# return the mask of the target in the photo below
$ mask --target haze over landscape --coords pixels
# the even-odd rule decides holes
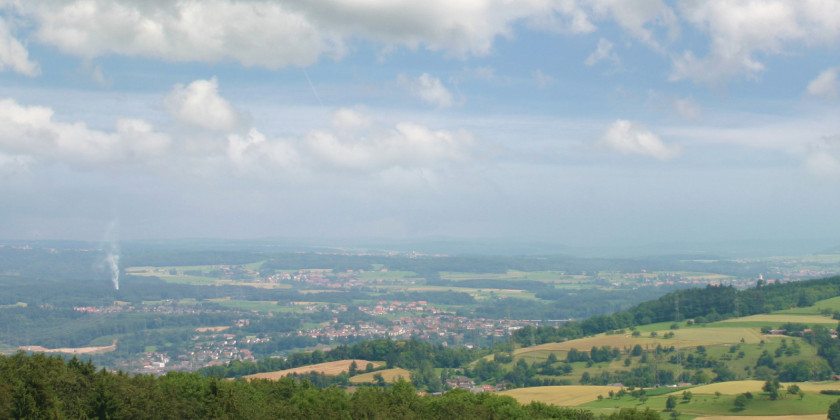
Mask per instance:
[[[813,251],[837,245],[840,169],[839,67],[840,5],[834,1],[491,1],[364,2],[352,1],[77,1],[0,2],[0,230],[7,239],[101,239],[115,222],[119,240],[159,238],[283,238],[339,240],[493,239],[543,242],[577,247],[620,246],[681,242],[769,244]]]

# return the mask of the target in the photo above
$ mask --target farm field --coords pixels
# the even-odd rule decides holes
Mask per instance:
[[[296,368],[278,371],[259,373],[242,377],[247,380],[258,379],[263,379],[276,380],[291,374],[302,374],[312,372],[316,372],[323,373],[327,375],[337,375],[349,371],[350,365],[355,361],[358,367],[364,368],[369,362],[375,367],[382,366],[382,363],[358,359],[343,360],[303,366]]]
[[[549,386],[525,388],[514,389],[500,392],[499,394],[504,395],[511,396],[521,403],[527,404],[533,401],[537,401],[560,406],[577,406],[588,402],[597,400],[598,395],[606,396],[611,391],[616,391],[621,388],[609,386],[590,386],[570,385],[568,386]]]
[[[549,343],[515,350],[514,355],[522,355],[533,352],[555,352],[559,351],[566,352],[572,349],[588,350],[595,346],[601,347],[608,346],[615,348],[630,348],[638,344],[643,347],[654,347],[658,345],[665,347],[676,346],[680,348],[688,348],[702,345],[707,346],[739,343],[743,337],[744,343],[756,344],[766,338],[755,328],[736,327],[732,328],[712,327],[707,328],[696,327],[673,330],[675,336],[669,339],[639,336],[635,338],[629,334],[616,334],[612,335],[600,334],[596,336],[556,343]]]
[[[410,371],[400,368],[396,368],[392,369],[387,369],[379,371],[359,374],[354,376],[349,379],[351,383],[361,384],[362,383],[376,383],[375,375],[380,374],[387,383],[395,383],[401,378],[407,381],[410,380]],[[364,368],[363,364],[358,366]]]
[[[765,381],[751,380],[737,381],[717,383],[699,386],[691,389],[694,394],[713,394],[716,392],[727,395],[735,395],[747,392],[760,393]],[[800,382],[795,384],[804,392],[817,394],[822,390],[840,390],[840,382],[834,381],[825,381],[823,382]],[[794,383],[783,383],[780,384],[784,387]]]
[[[199,327],[194,330],[197,332],[219,332],[224,331],[230,328],[230,326],[217,326],[213,327]]]
[[[687,389],[694,395],[688,402],[680,398],[683,389],[672,393],[652,396],[645,401],[627,395],[620,398],[608,398],[605,393],[603,399],[590,401],[577,406],[599,413],[607,414],[622,407],[649,408],[663,412],[668,395],[675,395],[679,398],[676,410],[685,418],[712,416],[731,416],[737,413],[739,419],[749,416],[770,416],[774,418],[780,415],[790,416],[819,415],[824,418],[830,404],[837,400],[837,396],[822,395],[817,393],[808,393],[802,398],[790,396],[772,402],[760,389],[763,382],[757,381],[738,381],[720,384],[717,388],[696,387]],[[754,399],[748,402],[743,410],[736,409],[734,403],[736,395],[749,391],[755,395]],[[752,382],[758,382],[758,390],[754,389]],[[713,394],[716,389],[721,395]],[[549,401],[540,399],[543,403]]]
[[[38,346],[22,346],[17,349],[28,352],[56,353],[67,354],[85,354],[89,355],[96,354],[101,354],[115,351],[116,349],[117,340],[115,338],[111,345],[105,346],[80,347],[76,348],[57,348],[51,349]]]
[[[771,314],[765,314],[748,316],[721,321],[713,325],[736,324],[742,325],[747,324],[754,324],[757,326],[771,326],[775,327],[782,324],[790,322],[811,325],[829,325],[833,326],[837,325],[838,321],[826,316],[802,314],[784,314],[775,313]]]
[[[690,389],[693,394],[714,394],[718,392],[725,395],[735,395],[747,392],[758,393],[762,392],[761,389],[764,384],[764,381],[752,380],[747,380],[743,381],[737,381],[716,383],[698,386]]]

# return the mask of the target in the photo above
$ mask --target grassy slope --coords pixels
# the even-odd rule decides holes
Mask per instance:
[[[692,349],[700,345],[706,346],[708,355],[717,359],[728,357],[727,365],[740,378],[748,378],[748,369],[754,367],[759,355],[765,350],[773,354],[784,338],[790,346],[795,340],[802,350],[798,356],[783,356],[775,359],[779,363],[816,357],[816,349],[800,338],[767,336],[760,333],[760,328],[765,326],[776,327],[787,322],[834,327],[838,321],[821,314],[827,311],[840,311],[840,297],[817,302],[815,306],[727,320],[703,326],[699,325],[687,326],[683,321],[678,329],[670,330],[671,323],[654,324],[638,328],[642,335],[634,338],[630,334],[600,335],[559,343],[552,343],[515,350],[515,359],[523,358],[528,362],[543,363],[552,352],[562,361],[569,349],[575,348],[586,352],[593,346],[610,346],[625,349],[638,344],[649,349],[660,344],[665,347],[674,346],[681,349]],[[797,384],[805,394],[804,398],[792,396],[772,402],[761,390],[764,381],[742,380],[691,387],[694,398],[688,402],[680,401],[677,408],[681,418],[687,419],[699,416],[792,416],[824,415],[830,404],[838,400],[838,396],[822,395],[818,391],[826,389],[840,389],[839,382],[810,382]],[[665,409],[666,394],[649,397],[645,403],[629,396],[608,399],[609,387],[590,386],[524,388],[503,392],[525,403],[534,400],[560,405],[585,407],[598,414],[607,414],[621,407],[652,408],[661,411]],[[574,363],[574,373],[560,378],[577,380],[583,372],[597,373],[603,370],[630,369],[638,364],[637,358],[631,358],[631,367],[624,366],[624,355],[618,360],[586,367],[584,362]],[[734,408],[735,395],[748,391],[756,396],[743,411]],[[660,338],[668,331],[674,331],[674,338],[668,339]],[[654,330],[659,337],[649,337]],[[674,393],[681,396],[682,390]],[[737,356],[743,350],[743,357]]]

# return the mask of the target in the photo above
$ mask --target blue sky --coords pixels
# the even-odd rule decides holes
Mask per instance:
[[[99,239],[116,222],[121,239],[166,238],[253,238],[532,239],[574,246],[634,245],[665,242],[812,241],[820,246],[838,245],[840,194],[840,1],[788,1],[528,0],[514,2],[483,0],[410,2],[373,0],[248,1],[0,1],[0,195],[0,231],[3,237],[21,239]]]

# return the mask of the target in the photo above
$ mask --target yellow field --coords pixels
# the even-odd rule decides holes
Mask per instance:
[[[199,327],[194,330],[197,332],[219,332],[224,331],[230,328],[229,326],[218,326],[214,327]]]
[[[756,393],[760,393],[765,382],[757,380],[746,380],[744,381],[736,381],[716,383],[696,387],[689,390],[694,394],[713,394],[716,392],[726,395],[735,395],[747,392]]]
[[[697,342],[690,345],[709,345],[733,343],[739,343],[743,337],[745,343],[752,344],[758,344],[764,339],[759,329],[742,327],[733,328],[717,327],[711,327],[707,328],[691,328],[675,330],[675,337],[667,341],[672,342],[676,340],[682,341]]]
[[[583,351],[588,351],[594,346],[610,346],[614,348],[631,348],[636,345],[653,348],[660,344],[664,347],[676,346],[682,348],[695,347],[701,345],[707,346],[733,343],[739,343],[743,337],[745,343],[759,343],[763,338],[758,329],[754,328],[691,328],[674,330],[674,338],[669,339],[645,337],[646,336],[634,337],[628,334],[618,335],[608,335],[602,334],[595,336],[558,343],[548,343],[536,346],[517,349],[514,354],[518,355],[536,351],[567,351],[574,348]],[[667,331],[660,331],[661,336]]]
[[[596,386],[571,385],[567,386],[550,386],[522,388],[499,392],[499,394],[514,397],[519,403],[526,404],[535,401],[562,406],[575,406],[597,400],[598,394],[607,397],[609,392],[618,390],[620,388],[607,386]]]
[[[375,372],[370,372],[357,375],[350,378],[350,382],[355,383],[375,383],[374,375],[381,374],[384,380],[388,383],[395,383],[400,377],[408,381],[410,380],[410,371],[400,368],[395,368],[393,369],[387,369]],[[360,365],[361,369],[365,367]]]
[[[772,324],[773,327],[778,326],[775,324],[782,324],[787,322],[791,322],[807,324],[827,324],[836,325],[838,321],[826,316],[814,315],[780,314],[760,314],[721,321],[721,323],[734,322],[766,322]]]
[[[810,392],[817,393],[822,390],[840,390],[840,381],[828,381],[824,382],[804,382],[796,383],[802,391],[806,392]],[[785,386],[789,385],[786,382],[784,385]]]
[[[713,394],[716,392],[726,395],[735,395],[747,392],[760,393],[765,382],[757,380],[745,380],[743,381],[736,381],[716,383],[695,387],[690,389],[692,393],[699,394]],[[809,393],[817,393],[822,390],[840,390],[840,382],[834,381],[828,381],[824,382],[799,382],[795,383],[803,391]],[[785,388],[795,382],[784,382],[780,385]]]
[[[378,367],[382,365],[381,363],[357,359],[343,360],[304,366],[292,369],[271,372],[267,372],[244,376],[243,378],[247,380],[256,379],[263,379],[276,380],[291,374],[300,374],[312,372],[320,372],[329,375],[337,375],[343,372],[349,371],[350,364],[355,361],[359,369],[364,369],[368,363],[372,363],[374,367]]]
[[[531,352],[560,351],[567,351],[574,349],[589,351],[594,346],[601,347],[607,345],[616,348],[632,347],[639,343],[644,347],[649,344],[655,345],[665,340],[641,337],[632,337],[628,335],[600,335],[596,336],[556,343],[548,343],[535,346],[518,349],[514,351],[514,355],[526,354]]]

